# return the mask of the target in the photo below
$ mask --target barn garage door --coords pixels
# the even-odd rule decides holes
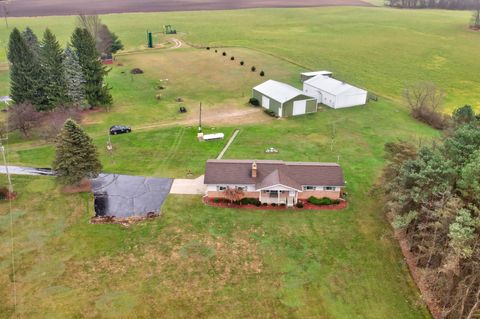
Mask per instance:
[[[294,101],[293,106],[293,115],[298,115],[305,114],[306,112],[306,100],[301,100],[303,101]]]
[[[262,106],[267,109],[269,109],[270,101],[270,99],[268,97],[262,96]]]

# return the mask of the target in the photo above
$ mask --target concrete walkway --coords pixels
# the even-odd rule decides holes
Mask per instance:
[[[236,129],[225,146],[217,157],[216,159],[222,159],[225,153],[233,142],[236,137],[238,134],[240,130],[238,129]]]
[[[198,195],[204,195],[206,191],[206,185],[204,185],[204,174],[195,179],[174,179],[170,192],[172,194]]]

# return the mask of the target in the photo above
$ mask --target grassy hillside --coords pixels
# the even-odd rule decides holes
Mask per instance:
[[[349,209],[339,212],[252,212],[209,208],[200,203],[200,197],[170,196],[163,210],[163,218],[126,229],[113,225],[89,225],[88,218],[92,213],[92,198],[87,195],[64,195],[50,178],[14,177],[15,189],[20,193],[13,212],[18,265],[19,313],[25,317],[84,317],[240,318],[385,318],[429,318],[410,278],[389,226],[384,219],[381,205],[374,186],[383,164],[383,146],[385,142],[403,139],[425,143],[438,136],[437,132],[413,120],[399,101],[403,84],[423,80],[434,80],[448,92],[447,109],[466,103],[480,105],[478,86],[480,66],[476,61],[480,35],[466,30],[467,12],[405,11],[377,8],[322,8],[318,9],[264,10],[110,15],[101,18],[122,38],[128,51],[142,49],[146,29],[159,30],[163,24],[172,24],[182,32],[179,37],[196,44],[245,46],[256,50],[225,48],[237,58],[233,62],[211,51],[182,48],[174,51],[158,50],[120,55],[108,78],[113,90],[115,105],[109,112],[89,113],[83,123],[98,146],[105,171],[141,175],[184,177],[189,169],[196,175],[203,173],[205,159],[214,157],[223,145],[222,141],[200,144],[195,140],[198,102],[204,101],[207,131],[230,134],[236,127],[241,131],[225,158],[267,158],[297,161],[339,161],[346,173]],[[299,85],[298,74],[303,68],[330,69],[339,77],[380,94],[380,99],[365,106],[341,110],[323,109],[316,114],[288,119],[273,119],[245,105],[251,87],[264,79],[238,65],[239,59],[266,71],[267,76]],[[48,167],[53,159],[53,146],[40,140],[25,140],[14,134],[10,138],[9,157],[13,163]],[[0,305],[0,317],[10,317],[12,310],[9,270],[9,226],[8,205],[0,203],[0,296],[5,302]],[[30,26],[39,31],[47,25],[65,42],[74,24],[74,17],[8,19],[11,26]],[[106,128],[113,123],[133,125],[134,133],[112,137],[114,156],[105,153]],[[0,94],[8,93],[7,69],[5,63],[0,68]],[[175,98],[181,96],[190,112],[180,115]],[[143,75],[132,76],[127,72],[135,66],[146,70]],[[244,117],[229,119],[226,113],[250,111]],[[277,147],[279,154],[264,154],[266,147]],[[7,33],[3,27],[0,37],[4,46]],[[166,84],[166,90],[157,90],[160,84]]]
[[[385,230],[381,216],[352,208],[341,212],[280,212],[240,211],[207,207],[195,196],[170,196],[163,209],[163,217],[125,229],[117,225],[92,225],[87,222],[92,210],[91,195],[62,195],[51,178],[14,177],[14,182],[21,194],[13,209],[17,265],[18,310],[21,317],[36,318],[129,318],[133,317],[168,318],[430,318],[414,291],[413,284],[405,274],[406,270],[390,232]],[[3,239],[0,244],[0,256],[4,262],[0,263],[0,296],[4,302],[0,303],[0,318],[12,317],[11,286],[9,274],[9,217],[6,213],[8,204],[0,204],[0,233]],[[381,209],[373,201],[362,207],[371,211]]]
[[[126,45],[127,50],[141,49],[146,43],[146,30],[161,31],[163,24],[172,24],[181,32],[180,37],[197,44],[222,45],[238,45],[262,50],[291,60],[311,69],[330,69],[339,77],[379,94],[398,99],[405,84],[422,80],[433,81],[447,91],[447,109],[469,103],[480,109],[480,92],[476,89],[479,84],[480,65],[476,62],[476,54],[480,49],[480,34],[468,30],[469,12],[422,10],[417,11],[382,8],[334,8],[238,10],[211,13],[207,12],[133,14],[107,15],[102,19],[116,32]],[[40,33],[47,25],[65,42],[68,38],[74,25],[75,17],[47,17],[43,18],[9,18],[10,26],[24,27],[28,25]],[[3,25],[0,31],[0,46],[4,46],[7,40],[7,31]],[[0,60],[5,60],[4,52],[0,50]],[[0,94],[7,90],[3,87]]]

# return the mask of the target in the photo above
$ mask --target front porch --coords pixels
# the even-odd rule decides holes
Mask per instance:
[[[260,202],[268,204],[275,204],[279,205],[283,204],[289,207],[294,206],[297,202],[298,197],[297,195],[297,191],[287,190],[280,190],[271,189],[267,190],[261,190],[259,196]]]

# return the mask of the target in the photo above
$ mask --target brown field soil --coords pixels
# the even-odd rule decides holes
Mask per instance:
[[[334,6],[372,6],[371,4],[361,0],[297,0],[293,1],[285,0],[190,0],[181,1],[161,0],[71,0],[67,1],[49,0],[12,0],[7,4],[8,15],[12,17],[41,16],[68,15],[75,15],[80,13],[89,14],[101,14],[135,12],[183,11],[208,10],[226,10],[252,8],[282,8],[305,7]],[[1,12],[3,16],[3,10]]]

